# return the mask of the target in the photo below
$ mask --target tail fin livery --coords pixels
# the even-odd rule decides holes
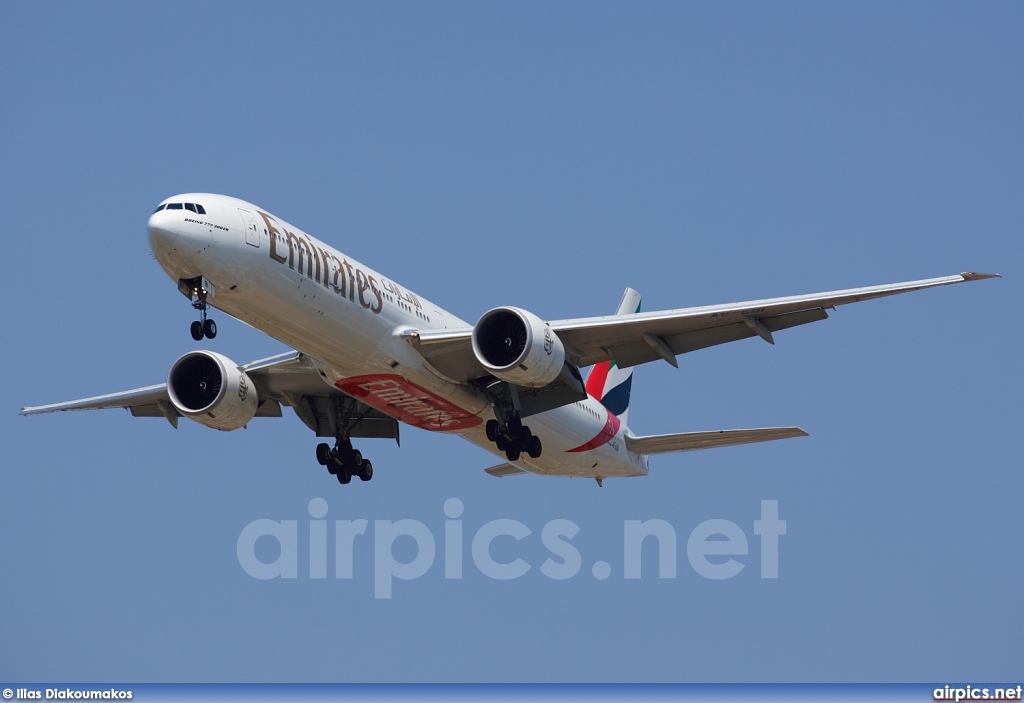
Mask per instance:
[[[595,365],[588,376],[586,388],[588,394],[599,401],[612,413],[617,416],[623,425],[628,425],[627,419],[632,380],[632,367],[625,369],[619,368],[613,359]],[[627,287],[615,315],[624,315],[640,313],[641,295],[632,288]]]

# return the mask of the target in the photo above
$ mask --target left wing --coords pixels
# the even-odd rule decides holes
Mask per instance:
[[[968,272],[944,277],[813,294],[618,316],[608,316],[552,321],[549,325],[566,346],[568,362],[580,368],[613,359],[622,368],[661,359],[675,365],[677,355],[716,345],[757,336],[774,345],[773,332],[828,318],[827,308],[929,288],[997,277],[999,275]],[[471,348],[472,327],[446,330],[422,331],[413,338],[413,343],[427,361],[447,376],[463,381],[488,375],[477,360]]]
[[[346,429],[350,437],[378,437],[398,439],[398,421],[346,394],[324,381],[312,363],[301,353],[293,351],[265,359],[251,362],[241,366],[256,387],[260,401],[255,417],[282,417],[282,404],[292,407],[297,416],[320,437],[337,437],[340,429]],[[64,411],[121,408],[128,410],[134,417],[165,417],[176,429],[180,415],[171,403],[165,383],[117,393],[48,405],[22,408],[21,416]],[[339,409],[344,408],[352,419],[349,428],[338,428]]]

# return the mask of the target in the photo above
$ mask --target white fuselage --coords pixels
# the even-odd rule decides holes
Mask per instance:
[[[172,281],[204,276],[214,285],[210,305],[260,330],[309,357],[329,383],[398,420],[423,429],[456,434],[505,459],[485,436],[484,421],[495,416],[486,395],[471,385],[451,382],[429,368],[414,348],[399,336],[404,332],[471,325],[268,212],[242,200],[214,194],[186,194],[167,199],[167,203],[201,203],[206,214],[184,209],[162,209],[149,219],[150,244],[155,257]],[[526,423],[543,443],[542,457],[533,460],[524,453],[515,465],[538,474],[598,477],[647,475],[647,458],[628,451],[622,437],[629,432],[599,401],[588,399],[526,418]]]

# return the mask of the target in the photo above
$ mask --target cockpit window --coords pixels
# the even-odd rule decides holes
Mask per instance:
[[[165,209],[170,210],[179,210],[186,209],[195,213],[205,215],[207,214],[205,209],[201,204],[185,203],[171,203],[167,204],[162,204],[153,212],[158,212]]]

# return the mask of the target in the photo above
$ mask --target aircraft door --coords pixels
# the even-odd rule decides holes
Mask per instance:
[[[260,247],[260,236],[258,224],[254,215],[250,211],[239,208],[239,212],[243,223],[243,227],[245,234],[246,243],[255,247]]]

